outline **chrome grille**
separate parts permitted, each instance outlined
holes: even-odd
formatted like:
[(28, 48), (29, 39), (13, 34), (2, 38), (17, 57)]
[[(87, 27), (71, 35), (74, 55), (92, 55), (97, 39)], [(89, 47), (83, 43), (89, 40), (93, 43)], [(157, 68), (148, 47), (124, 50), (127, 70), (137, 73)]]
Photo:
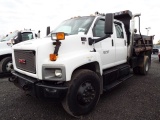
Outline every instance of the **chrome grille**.
[(36, 62), (35, 59), (36, 61), (35, 57), (36, 55), (35, 54), (36, 52), (32, 50), (14, 50), (15, 60), (16, 66), (17, 68), (25, 71), (30, 72), (35, 74), (36, 72)]

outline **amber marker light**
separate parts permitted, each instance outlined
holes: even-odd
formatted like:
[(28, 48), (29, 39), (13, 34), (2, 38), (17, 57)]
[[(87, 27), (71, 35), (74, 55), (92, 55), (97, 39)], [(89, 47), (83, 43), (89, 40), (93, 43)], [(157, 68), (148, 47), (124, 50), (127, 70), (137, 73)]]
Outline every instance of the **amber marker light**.
[(57, 38), (57, 40), (64, 40), (65, 39), (65, 35), (64, 32), (60, 32), (56, 34)]
[(50, 61), (56, 61), (58, 56), (55, 54), (50, 54)]

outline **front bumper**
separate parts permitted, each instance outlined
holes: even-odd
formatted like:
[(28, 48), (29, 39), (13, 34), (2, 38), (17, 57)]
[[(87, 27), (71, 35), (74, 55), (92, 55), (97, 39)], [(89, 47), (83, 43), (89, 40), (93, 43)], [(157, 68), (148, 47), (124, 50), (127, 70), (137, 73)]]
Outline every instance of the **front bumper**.
[(29, 94), (38, 98), (47, 98), (58, 99), (62, 100), (65, 96), (67, 92), (68, 88), (68, 87), (63, 84), (56, 84), (52, 82), (47, 82), (43, 80), (38, 80), (34, 78), (21, 74), (15, 71), (12, 71), (12, 75), (14, 75), (8, 80), (12, 82), (16, 85), (16, 86), (22, 89), (28, 93)]

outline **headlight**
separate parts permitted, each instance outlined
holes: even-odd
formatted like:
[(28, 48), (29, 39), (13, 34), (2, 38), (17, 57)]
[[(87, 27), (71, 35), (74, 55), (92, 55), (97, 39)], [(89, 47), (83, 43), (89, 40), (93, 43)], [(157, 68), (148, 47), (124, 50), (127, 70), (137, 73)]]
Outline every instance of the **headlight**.
[(58, 77), (62, 77), (62, 70), (57, 70), (59, 69), (55, 70), (55, 76)]
[(42, 79), (44, 80), (59, 81), (65, 81), (66, 79), (65, 67), (63, 65), (55, 66), (46, 65), (42, 67)]

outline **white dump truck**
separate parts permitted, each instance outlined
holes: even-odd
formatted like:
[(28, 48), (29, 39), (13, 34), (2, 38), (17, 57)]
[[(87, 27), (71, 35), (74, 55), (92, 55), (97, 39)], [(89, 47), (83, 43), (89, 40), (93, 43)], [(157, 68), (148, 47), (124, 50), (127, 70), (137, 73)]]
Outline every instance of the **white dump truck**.
[(102, 93), (114, 87), (132, 76), (130, 70), (133, 69), (133, 72), (137, 74), (147, 75), (151, 64), (151, 57), (153, 41), (154, 36), (145, 36), (141, 34), (139, 28), (139, 34), (136, 34), (135, 23), (136, 16), (140, 21), (140, 14), (133, 15), (131, 11), (127, 10), (115, 13), (101, 14), (97, 13), (97, 15), (76, 17), (64, 21), (45, 38), (36, 40), (23, 42), (13, 46), (13, 56), (12, 56), (14, 67), (14, 71), (12, 71), (13, 76), (9, 80), (29, 94), (38, 97), (36, 98), (60, 99), (65, 110), (72, 116), (80, 116), (89, 113), (96, 105)]

